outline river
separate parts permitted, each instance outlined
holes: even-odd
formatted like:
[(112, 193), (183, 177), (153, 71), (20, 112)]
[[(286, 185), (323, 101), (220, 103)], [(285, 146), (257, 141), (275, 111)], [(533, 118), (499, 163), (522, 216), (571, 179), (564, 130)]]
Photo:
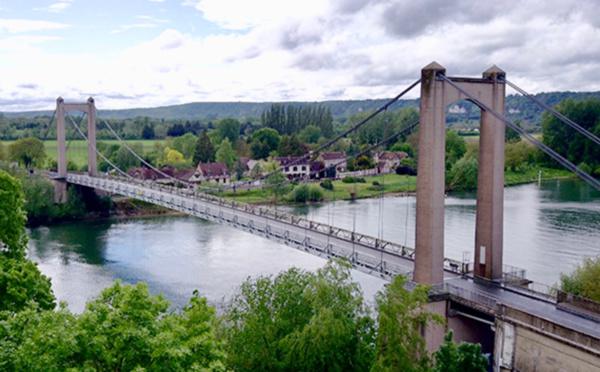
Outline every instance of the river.
[[(292, 266), (313, 270), (322, 266), (325, 260), (251, 234), (191, 217), (157, 217), (137, 219), (77, 222), (30, 229), (29, 257), (37, 262), (42, 272), (51, 277), (54, 292), (59, 300), (66, 301), (73, 311), (82, 311), (86, 302), (118, 278), (127, 284), (145, 280), (153, 293), (161, 293), (179, 309), (196, 289), (212, 303), (220, 308), (244, 279), (250, 276), (275, 274)], [(529, 279), (550, 285), (557, 283), (561, 272), (570, 272), (583, 258), (600, 255), (600, 193), (575, 180), (555, 180), (542, 183), (510, 187), (505, 190), (504, 263), (526, 269)], [(366, 199), (353, 202), (346, 201), (284, 209), (313, 219), (408, 245), (414, 246), (415, 197), (394, 197), (380, 199)], [(445, 256), (460, 260), (471, 258), (474, 243), (475, 201), (473, 194), (452, 194), (446, 198), (445, 219)], [(382, 288), (384, 281), (355, 271), (352, 276), (361, 284), (367, 301), (372, 302), (376, 292)]]

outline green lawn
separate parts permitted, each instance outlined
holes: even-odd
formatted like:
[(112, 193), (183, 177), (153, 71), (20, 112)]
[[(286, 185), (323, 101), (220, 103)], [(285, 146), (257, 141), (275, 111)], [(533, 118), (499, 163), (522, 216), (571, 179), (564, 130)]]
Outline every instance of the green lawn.
[[(73, 162), (79, 168), (86, 164), (87, 164), (87, 143), (83, 140), (72, 140), (67, 142), (67, 160)], [(57, 140), (48, 140), (44, 141), (47, 157), (52, 160), (56, 160), (57, 156)], [(164, 141), (162, 140), (127, 140), (127, 144), (132, 144), (141, 143), (145, 153), (150, 151), (153, 149), (154, 143)], [(100, 142), (111, 144), (119, 144), (119, 140), (97, 140)], [(1, 141), (6, 148), (14, 141)]]

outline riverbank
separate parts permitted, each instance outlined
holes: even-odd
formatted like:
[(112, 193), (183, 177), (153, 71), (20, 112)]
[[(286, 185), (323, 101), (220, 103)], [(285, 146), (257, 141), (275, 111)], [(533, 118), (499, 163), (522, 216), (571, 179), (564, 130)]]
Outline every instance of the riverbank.
[[(333, 191), (320, 187), (323, 194), (323, 202), (329, 202), (337, 200), (352, 200), (379, 197), (383, 194), (384, 196), (414, 194), (416, 190), (416, 176), (388, 174), (382, 175), (362, 177), (365, 182), (346, 183), (340, 180), (332, 181)], [(545, 180), (569, 178), (574, 177), (572, 173), (566, 170), (541, 167), (533, 167), (523, 170), (505, 172), (505, 186), (513, 186)], [(271, 192), (265, 189), (255, 189), (232, 192), (224, 192), (219, 195), (228, 199), (251, 204), (267, 204), (275, 202)], [(298, 204), (285, 197), (278, 199), (277, 204), (287, 204), (291, 205)], [(319, 181), (309, 183), (319, 187)]]

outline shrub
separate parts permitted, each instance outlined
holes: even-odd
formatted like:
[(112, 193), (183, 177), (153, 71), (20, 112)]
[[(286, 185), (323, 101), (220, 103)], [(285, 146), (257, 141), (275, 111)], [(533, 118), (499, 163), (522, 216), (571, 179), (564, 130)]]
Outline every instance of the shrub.
[(584, 260), (583, 264), (577, 267), (575, 271), (569, 275), (562, 274), (560, 279), (561, 283), (561, 290), (570, 293), (591, 299), (600, 303), (600, 287), (598, 283), (600, 280), (600, 256), (594, 259), (590, 258)]
[(373, 181), (372, 184), (374, 186), (380, 186), (381, 184), (377, 181)]
[(366, 183), (366, 181), (364, 178), (360, 177), (347, 176), (342, 179), (343, 184), (344, 183)]
[(334, 186), (331, 180), (325, 179), (327, 180), (323, 180), (320, 184), (321, 187), (327, 190), (333, 190), (334, 188)]
[(321, 189), (317, 186), (313, 185), (302, 184), (295, 187), (292, 192), (290, 196), (291, 200), (298, 203), (314, 202), (323, 201), (323, 193)]
[(324, 197), (323, 194), (322, 190), (318, 187), (313, 185), (311, 185), (308, 190), (308, 200), (312, 202), (317, 202), (322, 201)]

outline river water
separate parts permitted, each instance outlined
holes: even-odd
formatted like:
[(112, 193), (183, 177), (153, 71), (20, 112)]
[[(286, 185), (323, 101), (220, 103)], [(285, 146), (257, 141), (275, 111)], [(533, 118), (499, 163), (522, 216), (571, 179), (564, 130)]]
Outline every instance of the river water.
[[(86, 302), (117, 279), (130, 283), (146, 281), (153, 293), (161, 293), (178, 308), (184, 305), (195, 289), (219, 307), (231, 296), (242, 281), (249, 276), (274, 274), (293, 266), (311, 270), (317, 269), (326, 262), (322, 259), (241, 231), (191, 217), (159, 217), (139, 219), (78, 222), (30, 229), (29, 257), (38, 263), (42, 272), (51, 277), (54, 292), (59, 300), (67, 302), (73, 311), (82, 311)], [(507, 188), (505, 193), (504, 263), (526, 269), (529, 279), (551, 285), (558, 280), (561, 272), (570, 272), (583, 258), (600, 255), (600, 193), (575, 180), (546, 181), (541, 185), (531, 184)], [(414, 247), (415, 197), (387, 197), (352, 202), (343, 201), (315, 206), (285, 208), (294, 213), (306, 215), (312, 219), (401, 243)], [(445, 220), (445, 256), (460, 260), (471, 258), (474, 243), (475, 201), (473, 194), (454, 194), (446, 197)], [(354, 271), (353, 276), (361, 285), (368, 301), (372, 301), (375, 294), (383, 285), (385, 281)]]

